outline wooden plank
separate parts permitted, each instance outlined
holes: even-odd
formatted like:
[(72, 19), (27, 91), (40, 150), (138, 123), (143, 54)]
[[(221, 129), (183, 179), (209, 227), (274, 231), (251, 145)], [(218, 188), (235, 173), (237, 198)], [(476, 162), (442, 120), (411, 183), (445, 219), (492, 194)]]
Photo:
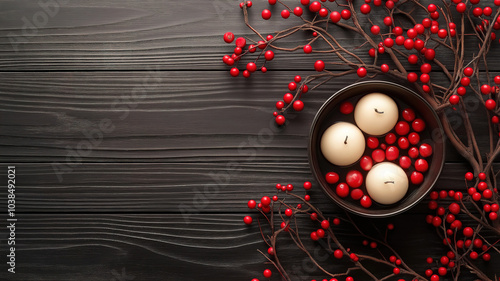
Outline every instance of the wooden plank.
[[(39, 2), (29, 1), (15, 2), (7, 1), (1, 2), (0, 33), (0, 70), (5, 71), (46, 71), (67, 70), (71, 71), (92, 70), (146, 70), (157, 67), (172, 70), (184, 69), (193, 70), (223, 70), (228, 68), (221, 63), (222, 56), (232, 52), (235, 45), (226, 45), (221, 38), (226, 31), (231, 31), (238, 36), (243, 36), (253, 40), (260, 40), (244, 25), (242, 13), (236, 0), (218, 0), (200, 5), (198, 1), (192, 0), (174, 3), (156, 0), (150, 0), (146, 3), (129, 0), (120, 2), (116, 5), (96, 0), (84, 1), (53, 0), (40, 3), (48, 3), (45, 9), (40, 6)], [(279, 15), (281, 7), (271, 7), (275, 17), (268, 21), (261, 19), (261, 10), (270, 6), (264, 1), (255, 1), (254, 6), (249, 10), (251, 23), (265, 35), (300, 24), (300, 20), (293, 15), (285, 21)], [(269, 63), (269, 69), (305, 69), (312, 70), (314, 61), (319, 58), (325, 59), (324, 55), (306, 55), (301, 51), (293, 53), (278, 52), (275, 61)], [(334, 31), (339, 42), (349, 42), (346, 47), (371, 63), (364, 39), (350, 31), (339, 28)], [(280, 47), (291, 47), (304, 45), (304, 37), (311, 34), (305, 33), (285, 39)], [(440, 47), (441, 58), (445, 64), (453, 65), (453, 54)], [(373, 21), (383, 26), (382, 19), (375, 8), (372, 17)], [(498, 59), (498, 45), (491, 49), (491, 60)], [(467, 47), (473, 51), (478, 46), (468, 39)], [(315, 42), (315, 49), (325, 49), (327, 45)], [(360, 24), (368, 30), (371, 24), (362, 20)], [(292, 7), (296, 6), (296, 1), (284, 1)], [(498, 70), (497, 64), (490, 64), (491, 70)], [(404, 63), (409, 69), (415, 67)], [(332, 8), (341, 10), (332, 3)]]
[[(290, 113), (286, 116), (290, 121), (284, 128), (278, 128), (274, 123), (272, 113), (275, 109), (275, 104), (288, 90), (287, 86), (295, 74), (307, 76), (308, 72), (272, 72), (244, 81), (242, 77), (233, 80), (226, 72), (185, 72), (153, 71), (149, 72), (68, 72), (46, 73), (4, 73), (0, 78), (0, 149), (1, 161), (12, 162), (123, 162), (135, 161), (188, 162), (209, 159), (222, 162), (229, 157), (247, 157), (254, 152), (252, 147), (256, 147), (256, 156), (265, 159), (292, 159), (305, 156), (310, 125), (318, 109), (336, 90), (361, 80), (354, 75), (336, 79), (304, 96), (305, 110), (299, 113)], [(478, 105), (471, 116), (472, 124), (478, 124), (478, 132), (486, 132), (484, 116)], [(458, 161), (462, 158), (450, 148), (447, 154), (447, 161)], [(478, 134), (479, 146), (488, 148), (487, 134)]]
[[(65, 215), (61, 214), (45, 215), (19, 215), (19, 220), (16, 224), (16, 275), (1, 271), (0, 276), (3, 280), (193, 280), (220, 280), (221, 275), (226, 280), (248, 280), (262, 277), (262, 271), (266, 268), (272, 268), (256, 250), (266, 251), (267, 247), (262, 240), (257, 225), (245, 226), (239, 214), (199, 215), (188, 225), (177, 215)], [(430, 266), (424, 261), (429, 256), (437, 259), (446, 252), (437, 235), (419, 214), (392, 219), (397, 228), (388, 236), (390, 241), (406, 262), (422, 274)], [(306, 280), (327, 278), (322, 273), (310, 267), (304, 254), (295, 248), (283, 235), (280, 250), (283, 254), (281, 261), (295, 276)], [(307, 237), (309, 232), (314, 230), (319, 226), (306, 218), (298, 220), (302, 227), (304, 242), (327, 270), (341, 273), (349, 263), (346, 257), (342, 260), (324, 259), (324, 252), (321, 244), (311, 242)], [(343, 223), (333, 229), (343, 244), (356, 252), (377, 255), (377, 251), (361, 245), (362, 237), (357, 236), (347, 224)], [(477, 262), (491, 276), (498, 271), (499, 259), (492, 259), (490, 263)], [(378, 236), (373, 226), (383, 229), (387, 220), (369, 222), (362, 227), (369, 230), (367, 234)], [(271, 280), (279, 280), (277, 272), (273, 268), (274, 276)], [(384, 268), (378, 268), (376, 272), (381, 273)], [(417, 233), (416, 229), (426, 229)], [(460, 280), (473, 280), (468, 277)]]
[[(296, 187), (295, 192), (300, 195), (306, 194), (301, 185), (306, 181), (312, 181), (314, 189), (308, 191), (315, 205), (325, 212), (341, 214), (342, 210), (327, 198), (312, 178), (306, 157), (294, 159), (256, 159), (244, 161), (242, 159), (230, 158), (225, 161), (200, 161), (195, 163), (181, 162), (167, 164), (157, 163), (110, 163), (94, 164), (86, 163), (74, 166), (73, 170), (62, 173), (51, 164), (10, 163), (16, 166), (16, 204), (18, 212), (27, 213), (161, 213), (176, 213), (187, 222), (193, 219), (199, 214), (208, 213), (245, 213), (249, 211), (246, 204), (249, 199), (259, 200), (264, 195), (272, 196), (276, 194), (275, 183), (292, 184)], [(464, 164), (456, 164), (446, 164), (434, 190), (459, 190), (466, 192), (463, 178), (469, 168)], [(428, 197), (410, 211), (412, 213), (427, 214)], [(0, 201), (0, 206), (7, 208), (6, 201)], [(2, 174), (0, 180), (6, 182), (6, 175)]]

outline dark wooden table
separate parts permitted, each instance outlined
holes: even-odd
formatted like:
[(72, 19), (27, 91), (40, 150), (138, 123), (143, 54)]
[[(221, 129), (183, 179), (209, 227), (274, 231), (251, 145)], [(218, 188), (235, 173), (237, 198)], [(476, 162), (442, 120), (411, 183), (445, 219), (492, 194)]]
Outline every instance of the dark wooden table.
[[(2, 1), (0, 5), (0, 138), (1, 183), (6, 182), (7, 166), (16, 166), (16, 274), (7, 273), (6, 187), (2, 185), (1, 267), (0, 280), (250, 280), (255, 277), (263, 279), (264, 259), (256, 250), (266, 250), (256, 225), (248, 227), (242, 223), (242, 217), (250, 213), (245, 202), (271, 192), (277, 182), (299, 185), (312, 177), (307, 160), (307, 142), (310, 123), (321, 104), (335, 91), (358, 80), (354, 75), (334, 80), (305, 98), (306, 108), (301, 114), (288, 116), (294, 120), (284, 128), (276, 128), (272, 119), (273, 107), (294, 75), (311, 74), (311, 59), (301, 54), (278, 53), (267, 74), (257, 74), (249, 79), (231, 77), (220, 59), (233, 49), (222, 41), (222, 34), (230, 30), (238, 36), (253, 36), (245, 26), (236, 0), (199, 1), (165, 1), (155, 0), (133, 1), (80, 1), (54, 0), (50, 1)], [(428, 201), (424, 201), (408, 212), (394, 218), (371, 221), (374, 231), (393, 221), (397, 226), (392, 239), (396, 249), (423, 274), (426, 257), (441, 255), (444, 249), (435, 232), (424, 220)], [(442, 189), (463, 187), (463, 175), (469, 168), (455, 151), (449, 147), (445, 167), (437, 186)], [(326, 198), (315, 183), (311, 193), (314, 203), (330, 216), (344, 215), (343, 211)], [(256, 0), (253, 18), (258, 29), (273, 32), (285, 23), (277, 19), (266, 23), (260, 17), (260, 11), (266, 4)], [(284, 263), (299, 265), (299, 276), (305, 280), (325, 277), (303, 264), (302, 257), (288, 256)], [(274, 130), (270, 141), (262, 142), (257, 138), (263, 130)], [(500, 266), (497, 259), (483, 266), (492, 275)], [(349, 33), (340, 33), (342, 40), (358, 44)], [(338, 265), (331, 263), (327, 267), (333, 271)]]

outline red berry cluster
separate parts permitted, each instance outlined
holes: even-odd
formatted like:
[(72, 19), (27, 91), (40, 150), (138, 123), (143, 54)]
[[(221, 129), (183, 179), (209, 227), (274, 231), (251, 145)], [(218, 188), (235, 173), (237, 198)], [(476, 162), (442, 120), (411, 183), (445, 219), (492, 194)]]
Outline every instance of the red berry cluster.
[[(235, 42), (235, 47), (232, 55), (224, 55), (222, 61), (227, 65), (232, 67), (230, 70), (230, 75), (234, 77), (239, 77), (240, 71), (237, 66), (243, 56), (249, 53), (254, 53), (259, 49), (259, 54), (256, 60), (248, 62), (245, 68), (242, 72), (242, 74), (245, 78), (249, 78), (251, 74), (255, 72), (259, 69), (263, 73), (267, 72), (266, 62), (270, 61), (274, 59), (274, 52), (271, 50), (267, 50), (268, 43), (273, 39), (273, 35), (268, 35), (265, 40), (260, 40), (252, 44), (247, 45), (247, 41), (244, 37), (239, 37), (234, 40), (234, 33), (228, 32), (224, 34), (223, 38), (226, 43), (230, 43)], [(263, 57), (263, 64), (259, 67), (257, 66), (258, 60), (261, 57)]]
[[(485, 181), (486, 177), (486, 173), (480, 173), (477, 178), (477, 184), (473, 187), (469, 187), (466, 195), (459, 191), (449, 190), (434, 191), (430, 193), (430, 201), (427, 208), (435, 212), (434, 216), (430, 214), (425, 217), (427, 223), (443, 230), (445, 234), (443, 237), (443, 244), (449, 247), (449, 251), (435, 262), (431, 257), (427, 258), (427, 263), (434, 266), (425, 271), (426, 276), (438, 281), (440, 276), (445, 276), (451, 271), (456, 270), (456, 262), (461, 259), (467, 258), (473, 261), (481, 258), (485, 261), (489, 261), (492, 255), (488, 252), (493, 245), (479, 234), (480, 229), (480, 225), (474, 226), (465, 226), (463, 221), (459, 218), (461, 214), (465, 214), (469, 212), (465, 206), (467, 202), (475, 202), (486, 199), (482, 208), (489, 220), (493, 221), (498, 219), (499, 205), (496, 203), (489, 204), (487, 200), (491, 199), (494, 192), (496, 195), (498, 190), (489, 188)], [(469, 172), (465, 176), (466, 181), (470, 182), (475, 179), (473, 173)]]
[[(275, 118), (275, 120), (278, 125), (283, 125), (286, 121), (285, 117), (281, 114), (290, 106), (297, 112), (301, 112), (304, 108), (304, 103), (300, 99), (302, 95), (308, 92), (308, 87), (305, 83), (301, 85), (302, 78), (300, 75), (296, 75), (292, 81), (288, 85), (288, 92), (284, 95), (282, 100), (276, 102), (276, 109), (279, 110), (272, 113)], [(295, 95), (289, 92), (295, 92)]]
[[(421, 134), (425, 131), (426, 126), (424, 120), (418, 117), (413, 109), (406, 108), (400, 112), (400, 120), (391, 131), (382, 137), (370, 136), (366, 138), (366, 143), (367, 149), (357, 164), (359, 170), (351, 168), (345, 175), (345, 181), (340, 182), (339, 170), (345, 169), (336, 167), (337, 172), (333, 171), (326, 173), (325, 180), (332, 185), (336, 184), (335, 191), (338, 196), (342, 198), (350, 198), (359, 202), (362, 207), (369, 208), (372, 206), (372, 201), (364, 188), (363, 181), (366, 174), (371, 169), (374, 164), (386, 161), (396, 163), (407, 172), (410, 182), (415, 186), (420, 185), (424, 180), (424, 175), (428, 170), (430, 164), (428, 160), (433, 153), (432, 145), (428, 143), (424, 143), (421, 138)], [(349, 115), (353, 112), (354, 106), (350, 101), (340, 103), (339, 110), (343, 115)]]
[[(276, 184), (277, 195), (270, 196), (265, 196), (261, 197), (259, 204), (254, 200), (249, 200), (247, 204), (249, 209), (258, 209), (261, 213), (266, 214), (272, 212), (272, 206), (273, 202), (279, 201), (278, 193), (281, 192), (286, 192), (286, 193), (294, 191), (294, 186), (291, 184)], [(290, 217), (294, 215), (292, 208), (287, 208), (284, 212), (286, 217)], [(244, 222), (248, 225), (252, 224), (253, 220), (251, 216), (244, 216)], [(303, 187), (306, 191), (312, 188), (311, 182), (304, 182)], [(306, 194), (303, 198), (304, 201), (310, 201), (310, 195)], [(280, 226), (283, 228), (287, 227), (287, 223), (283, 221)], [(303, 205), (299, 204), (293, 208), (301, 209)]]
[[(445, 43), (452, 40), (457, 35), (457, 24), (447, 18), (445, 26), (438, 20), (445, 11), (434, 4), (429, 4), (425, 9), (428, 16), (408, 28), (396, 25), (391, 12), (383, 20), (383, 25), (371, 24), (367, 33), (376, 36), (378, 42), (377, 47), (373, 47), (368, 50), (368, 54), (373, 57), (385, 54), (391, 49), (407, 57), (408, 63), (415, 65), (420, 64), (420, 74), (409, 72), (406, 78), (409, 82), (419, 83), (423, 92), (429, 93), (433, 90), (430, 84), (431, 80), (431, 64), (436, 55), (434, 42), (439, 41)], [(223, 62), (232, 67), (229, 73), (236, 78), (240, 73), (247, 78), (258, 69), (267, 73), (266, 62), (274, 59), (274, 52), (269, 49), (273, 39), (273, 35), (267, 35), (265, 39), (246, 46), (246, 39), (241, 37), (236, 40), (236, 46), (233, 54), (223, 56)], [(339, 5), (340, 9), (336, 10), (326, 5), (326, 0), (316, 1), (300, 0), (300, 5), (292, 8), (279, 1), (269, 0), (269, 5), (273, 6), (280, 4), (284, 9), (280, 12), (282, 19), (288, 19), (292, 13), (297, 17), (302, 17), (305, 11), (309, 12), (332, 23), (351, 20), (352, 13), (349, 8)], [(476, 0), (465, 2), (461, 0), (453, 0), (452, 4), (459, 13), (464, 13), (470, 8), (472, 16), (481, 21), (476, 26), (478, 34), (484, 37), (489, 26), (493, 22), (492, 30), (500, 30), (500, 17), (494, 19), (493, 6), (474, 7), (480, 2)], [(461, 96), (465, 95), (471, 82), (470, 76), (474, 73), (472, 67), (464, 67), (463, 75), (460, 79), (460, 85), (456, 87), (456, 91), (445, 96), (451, 106), (458, 104)], [(399, 1), (395, 0), (385, 1), (385, 6), (382, 0), (365, 0), (365, 4), (361, 5), (360, 12), (365, 15), (371, 14), (375, 8), (392, 10)], [(499, 90), (497, 86), (482, 85), (480, 89), (482, 93), (489, 96), (484, 102), (484, 107), (491, 111), (497, 110), (496, 92)], [(369, 71), (387, 73), (392, 69), (388, 64), (381, 64), (379, 68), (363, 65), (359, 66), (356, 72), (359, 77), (365, 77)], [(278, 111), (274, 113), (275, 121), (279, 126), (285, 124), (286, 120), (282, 114), (289, 108), (284, 101), (277, 102), (276, 106)], [(244, 69), (238, 68), (238, 61), (247, 54), (256, 52), (259, 48), (257, 59), (247, 63)], [(299, 88), (293, 99), (294, 103), (290, 106), (297, 111), (301, 111), (304, 103), (295, 97), (300, 94), (306, 92)], [(317, 60), (314, 64), (314, 69), (319, 72), (324, 71), (326, 66), (325, 61)], [(264, 20), (269, 20), (272, 15), (271, 9), (263, 9), (261, 13)], [(308, 54), (314, 52), (310, 42), (309, 43), (302, 46), (304, 53)], [(231, 43), (234, 39), (234, 35), (229, 32), (224, 35), (224, 42)], [(253, 6), (252, 1), (244, 1), (240, 3), (240, 8), (247, 9)], [(491, 40), (496, 40), (496, 32), (491, 32)], [(495, 115), (492, 121), (498, 124), (499, 118)], [(313, 38), (318, 36), (318, 32), (312, 31)], [(258, 67), (257, 63), (261, 57), (263, 61)], [(493, 5), (499, 6), (498, 0)]]

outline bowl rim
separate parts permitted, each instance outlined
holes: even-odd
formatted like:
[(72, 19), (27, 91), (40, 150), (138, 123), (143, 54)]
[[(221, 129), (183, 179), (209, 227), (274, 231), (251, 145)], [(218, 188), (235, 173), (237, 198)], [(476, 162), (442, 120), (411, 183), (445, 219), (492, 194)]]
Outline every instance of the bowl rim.
[[(446, 136), (440, 118), (437, 113), (427, 101), (419, 94), (409, 88), (393, 82), (380, 80), (371, 80), (369, 81), (360, 81), (344, 87), (337, 91), (326, 100), (318, 110), (311, 124), (308, 139), (308, 160), (311, 171), (323, 191), (331, 201), (345, 210), (357, 215), (372, 218), (383, 218), (398, 215), (412, 208), (425, 198), (428, 193), (432, 190), (438, 179), (441, 173), (445, 163), (446, 153)], [(418, 198), (404, 207), (395, 210), (382, 213), (368, 213), (349, 208), (348, 204), (343, 204), (331, 195), (322, 184), (322, 183), (314, 169), (312, 147), (313, 136), (315, 129), (318, 124), (318, 120), (327, 106), (337, 97), (354, 88), (362, 86), (368, 84), (380, 84), (387, 85), (398, 88), (411, 94), (421, 101), (425, 106), (429, 108), (433, 118), (437, 121), (438, 129), (441, 138), (443, 147), (442, 154), (442, 158), (439, 164), (439, 169), (435, 178), (431, 181), (428, 189)]]

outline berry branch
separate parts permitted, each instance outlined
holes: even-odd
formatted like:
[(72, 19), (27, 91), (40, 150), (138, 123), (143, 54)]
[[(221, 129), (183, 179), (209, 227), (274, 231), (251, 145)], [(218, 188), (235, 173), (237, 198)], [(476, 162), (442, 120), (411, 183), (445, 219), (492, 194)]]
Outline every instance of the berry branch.
[[(271, 235), (262, 237), (274, 251), (273, 258), (266, 256), (276, 267), (285, 280), (290, 280), (275, 251), (279, 234), (287, 233), (297, 246), (327, 275), (334, 278), (358, 271), (375, 280), (386, 280), (403, 273), (420, 280), (428, 278), (434, 281), (448, 274), (458, 281), (463, 271), (470, 271), (483, 280), (493, 280), (479, 269), (476, 260), (480, 257), (487, 262), (491, 257), (490, 252), (499, 253), (497, 243), (487, 235), (500, 236), (500, 224), (498, 219), (499, 203), (497, 180), (499, 173), (495, 171), (494, 164), (500, 153), (499, 124), (500, 75), (492, 77), (488, 67), (490, 54), (497, 46), (497, 32), (500, 28), (500, 0), (489, 1), (471, 0), (443, 0), (438, 3), (425, 4), (417, 0), (365, 0), (363, 5), (350, 0), (324, 0), (318, 1), (300, 0), (295, 8), (279, 0), (268, 0), (269, 5), (282, 7), (281, 16), (286, 21), (293, 13), (292, 26), (266, 36), (251, 25), (249, 16), (254, 10), (252, 1), (240, 2), (245, 24), (258, 36), (258, 41), (241, 37), (235, 39), (236, 47), (233, 54), (224, 56), (223, 62), (232, 67), (229, 73), (235, 77), (241, 73), (247, 79), (256, 71), (267, 72), (266, 64), (282, 52), (324, 55), (324, 59), (311, 61), (311, 70), (318, 72), (303, 78), (298, 75), (288, 85), (287, 93), (276, 104), (274, 115), (277, 125), (285, 126), (287, 112), (304, 110), (304, 95), (336, 78), (356, 74), (360, 79), (381, 76), (409, 84), (432, 106), (439, 116), (447, 139), (471, 166), (471, 172), (466, 174), (465, 191), (448, 191), (432, 192), (429, 207), (436, 214), (427, 216), (427, 222), (435, 226), (448, 252), (439, 259), (439, 267), (426, 271), (423, 277), (404, 264), (385, 240), (369, 239), (390, 251), (401, 262), (396, 268), (394, 263), (372, 255), (354, 254), (337, 239), (334, 230), (329, 227), (313, 232), (310, 238), (316, 241), (325, 237), (330, 251), (335, 257), (335, 252), (350, 256), (354, 266), (339, 274), (329, 273), (319, 265), (301, 240), (295, 215), (307, 214), (329, 222), (307, 199), (283, 190), (294, 198), (303, 201), (294, 207), (279, 198), (269, 205), (262, 201), (259, 210), (269, 224)], [(395, 273), (377, 277), (363, 265), (366, 260), (395, 268)], [(486, 122), (488, 126), (488, 148), (481, 147), (474, 128)], [(345, 42), (338, 37), (337, 31), (351, 32), (363, 41), (352, 51), (352, 42)], [(299, 44), (290, 46), (283, 39), (299, 33), (313, 35)], [(471, 118), (470, 103), (482, 109), (483, 121), (477, 124)], [(272, 16), (270, 9), (263, 9), (262, 18), (268, 21)], [(223, 36), (227, 43), (233, 42), (235, 36), (229, 32)], [(351, 218), (344, 220), (351, 223), (358, 234), (364, 235)], [(275, 219), (281, 222), (280, 229), (275, 230)], [(243, 67), (238, 67), (246, 59), (251, 60)], [(274, 218), (274, 211), (278, 212), (279, 218)], [(471, 226), (463, 226), (464, 220)], [(286, 207), (283, 217), (281, 209)], [(253, 42), (247, 47), (246, 41)]]

